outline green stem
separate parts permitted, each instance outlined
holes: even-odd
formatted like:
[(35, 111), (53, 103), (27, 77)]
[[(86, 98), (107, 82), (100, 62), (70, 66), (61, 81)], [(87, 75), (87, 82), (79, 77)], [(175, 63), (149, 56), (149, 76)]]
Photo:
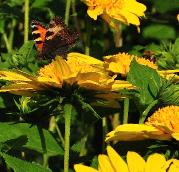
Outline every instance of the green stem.
[(8, 53), (12, 52), (11, 51), (10, 47), (6, 33), (4, 32), (2, 35), (7, 49)]
[(105, 139), (107, 131), (107, 122), (106, 117), (103, 117), (102, 120), (103, 136), (103, 140), (102, 147), (102, 151), (106, 150), (105, 149)]
[(71, 4), (71, 0), (66, 0), (66, 4), (65, 15), (65, 24), (68, 25), (69, 21), (70, 8)]
[(15, 28), (17, 21), (16, 23), (16, 19), (12, 19), (12, 25), (11, 30), (9, 36), (9, 40), (8, 38), (9, 42), (10, 49), (12, 52), (13, 47), (14, 35), (14, 28)]
[(88, 22), (87, 20), (86, 25), (87, 30), (85, 34), (86, 34), (85, 45), (85, 53), (86, 55), (90, 55), (90, 45), (91, 33), (91, 29), (92, 31), (91, 25), (89, 21)]
[(56, 121), (55, 127), (59, 137), (62, 143), (63, 148), (65, 143), (65, 142), (60, 130)]
[(43, 165), (44, 167), (48, 167), (48, 160), (49, 158), (47, 154), (45, 154), (47, 153), (43, 154)]
[(145, 109), (140, 117), (139, 121), (140, 125), (142, 122), (143, 124), (149, 112), (159, 101), (157, 100), (155, 100)]
[(128, 123), (128, 119), (129, 105), (129, 98), (125, 98), (124, 101), (124, 111), (123, 120), (123, 124), (124, 124)]
[(69, 157), (70, 141), (70, 129), (71, 121), (72, 105), (70, 104), (65, 104), (64, 109), (65, 125), (65, 140), (64, 151), (65, 149), (64, 156), (64, 172), (68, 172), (69, 170)]
[(29, 25), (29, 0), (25, 0), (25, 6), (24, 21), (24, 42), (25, 44), (28, 40)]

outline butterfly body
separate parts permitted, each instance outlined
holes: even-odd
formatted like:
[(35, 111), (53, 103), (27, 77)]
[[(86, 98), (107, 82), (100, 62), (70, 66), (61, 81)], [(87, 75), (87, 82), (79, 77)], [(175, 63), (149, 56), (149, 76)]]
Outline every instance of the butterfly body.
[(65, 57), (67, 53), (69, 48), (73, 46), (76, 41), (77, 37), (78, 39), (78, 34), (69, 30), (69, 29), (64, 23), (61, 18), (57, 17), (55, 17), (49, 24), (47, 27), (44, 26), (39, 22), (35, 20), (32, 21), (32, 34), (36, 43), (37, 48), (40, 56), (43, 58), (53, 58), (57, 55), (59, 55), (63, 57)]

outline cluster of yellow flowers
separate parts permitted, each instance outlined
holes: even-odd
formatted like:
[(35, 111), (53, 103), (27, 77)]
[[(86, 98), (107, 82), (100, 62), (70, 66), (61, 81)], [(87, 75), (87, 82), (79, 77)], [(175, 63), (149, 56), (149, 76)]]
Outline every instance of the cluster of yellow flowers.
[(54, 60), (49, 64), (45, 66), (40, 69), (37, 76), (33, 76), (29, 74), (25, 73), (21, 71), (0, 71), (0, 79), (6, 80), (11, 82), (12, 84), (1, 87), (0, 92), (10, 92), (21, 95), (29, 95), (37, 91), (42, 91), (48, 89), (52, 89), (53, 87), (58, 88), (62, 88), (63, 84), (66, 83), (70, 85), (76, 84), (81, 87), (93, 90), (112, 91), (117, 91), (124, 88), (135, 88), (131, 84), (124, 80), (117, 80), (116, 78), (118, 74), (127, 75), (127, 73), (131, 62), (134, 56), (138, 62), (153, 68), (156, 68), (155, 64), (143, 58), (136, 57), (135, 56), (123, 53), (120, 53), (116, 55), (104, 57), (104, 61), (98, 60), (90, 56), (78, 53), (69, 53), (66, 61), (61, 57), (57, 56), (55, 60)]
[[(9, 92), (20, 95), (31, 95), (37, 92), (56, 89), (57, 90), (63, 88), (64, 83), (70, 86), (75, 84), (79, 87), (89, 90), (102, 91), (109, 93), (107, 96), (102, 94), (97, 96), (101, 96), (106, 99), (119, 98), (119, 94), (113, 94), (122, 89), (136, 89), (133, 85), (127, 82), (125, 78), (130, 69), (130, 64), (134, 58), (139, 64), (145, 65), (156, 70), (158, 70), (157, 65), (152, 62), (141, 57), (139, 57), (125, 53), (120, 53), (113, 55), (105, 56), (103, 60), (99, 60), (90, 56), (73, 52), (68, 54), (67, 60), (63, 59), (62, 57), (58, 56), (49, 64), (41, 68), (36, 76), (31, 75), (20, 71), (10, 71), (0, 70), (0, 79), (11, 82), (9, 84), (1, 87), (0, 92)], [(106, 135), (106, 142), (115, 141), (128, 141), (149, 139), (166, 140), (174, 139), (179, 140), (179, 106), (168, 106), (160, 109), (150, 116), (144, 124), (126, 124), (120, 125)], [(107, 155), (102, 154), (98, 156), (98, 163), (99, 161), (98, 170), (81, 164), (76, 164), (74, 167), (76, 172), (135, 172), (139, 171), (144, 172), (177, 172), (179, 169), (179, 160), (174, 159), (166, 160), (164, 155), (158, 154), (157, 153), (150, 155), (146, 161), (138, 154), (134, 152), (128, 152), (126, 158), (127, 162), (124, 161), (112, 147), (108, 146), (107, 149)], [(116, 21), (129, 25), (130, 24), (136, 25), (139, 31), (140, 22), (139, 17), (143, 17), (147, 7), (145, 5), (134, 0), (82, 0), (88, 7), (87, 14), (96, 21), (98, 16), (100, 16), (113, 28), (117, 28)], [(120, 74), (125, 80), (118, 80), (117, 77)], [(161, 75), (165, 75), (165, 73), (158, 71)], [(179, 21), (179, 14), (177, 18)]]
[(76, 172), (177, 172), (179, 169), (179, 160), (175, 159), (166, 160), (164, 155), (163, 155), (156, 153), (150, 155), (146, 161), (138, 154), (135, 152), (128, 151), (130, 152), (128, 152), (126, 157), (127, 163), (123, 160), (117, 152), (110, 146), (108, 146), (107, 149), (107, 155), (102, 154), (98, 156), (98, 160), (99, 164), (98, 166), (98, 170), (81, 164), (76, 164), (74, 167)]

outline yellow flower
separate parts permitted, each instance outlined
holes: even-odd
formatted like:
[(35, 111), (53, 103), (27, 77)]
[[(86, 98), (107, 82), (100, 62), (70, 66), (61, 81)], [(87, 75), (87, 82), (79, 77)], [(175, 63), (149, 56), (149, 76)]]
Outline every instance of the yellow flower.
[(105, 63), (104, 65), (107, 70), (113, 72), (111, 73), (120, 74), (123, 76), (126, 76), (129, 71), (130, 68), (130, 64), (134, 57), (138, 63), (144, 65), (145, 65), (154, 69), (157, 69), (157, 66), (152, 62), (146, 59), (132, 55), (130, 55), (126, 53), (117, 53), (119, 54), (106, 56), (104, 58)]
[[(19, 71), (15, 72), (9, 71), (0, 71), (0, 78), (11, 82), (12, 84), (1, 87), (0, 92), (11, 92), (22, 95), (29, 94), (29, 93), (43, 90), (57, 88), (55, 89), (62, 88), (64, 83), (71, 85), (75, 84), (81, 87), (93, 90), (110, 91), (117, 90), (123, 88), (131, 87), (132, 85), (126, 82), (120, 84), (119, 81), (114, 80), (116, 76), (111, 77), (101, 65), (97, 66), (93, 64), (88, 64), (87, 62), (83, 62), (74, 58), (70, 59), (69, 57), (67, 61), (60, 57), (56, 57), (56, 59), (49, 64), (40, 69), (37, 76), (32, 76), (23, 72)], [(91, 60), (90, 63), (94, 63)]]
[[(98, 170), (91, 167), (86, 166), (81, 164), (75, 164), (74, 167), (75, 171), (78, 172), (145, 172), (166, 172), (168, 165), (166, 160), (164, 156), (160, 154), (156, 153), (153, 154), (148, 157), (147, 161), (144, 160), (140, 155), (135, 152), (133, 152), (129, 151), (127, 154), (127, 162), (125, 162), (115, 150), (110, 146), (108, 146), (107, 149), (107, 155), (102, 154), (98, 156), (98, 162), (99, 162), (98, 166)], [(169, 170), (170, 168), (170, 167), (168, 168)]]
[(177, 19), (179, 22), (179, 14), (177, 14)]
[(97, 17), (100, 16), (108, 23), (111, 25), (113, 19), (124, 23), (128, 25), (131, 24), (138, 26), (140, 25), (139, 17), (145, 16), (144, 15), (145, 10), (146, 12), (146, 7), (144, 4), (140, 3), (135, 0), (82, 0), (88, 7), (88, 8), (87, 12), (89, 16), (95, 20), (97, 20)]
[(170, 139), (174, 138), (179, 141), (179, 106), (168, 106), (158, 110), (148, 118), (145, 124), (126, 124), (120, 125), (114, 130), (107, 134), (106, 141), (114, 141), (112, 140), (124, 141), (141, 140), (148, 139), (167, 140), (172, 140)]
[(173, 80), (178, 81), (179, 80), (179, 76), (175, 73), (178, 73), (179, 71), (178, 69), (174, 69), (176, 70), (162, 70), (157, 72), (161, 75), (159, 76), (163, 76), (161, 77), (166, 78), (168, 80)]

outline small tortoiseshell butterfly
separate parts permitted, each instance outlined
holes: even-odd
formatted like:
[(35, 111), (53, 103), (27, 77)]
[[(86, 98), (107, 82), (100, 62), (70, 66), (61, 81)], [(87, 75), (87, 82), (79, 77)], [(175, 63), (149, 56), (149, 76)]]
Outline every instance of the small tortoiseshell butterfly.
[(31, 25), (32, 29), (32, 34), (36, 43), (37, 48), (39, 52), (39, 56), (43, 58), (53, 58), (57, 55), (59, 55), (65, 58), (69, 48), (73, 46), (76, 41), (77, 37), (78, 39), (78, 34), (74, 32), (71, 31), (64, 23), (60, 17), (55, 17), (54, 19), (50, 21), (49, 25), (46, 27), (44, 26), (39, 22), (35, 20), (33, 20)]

